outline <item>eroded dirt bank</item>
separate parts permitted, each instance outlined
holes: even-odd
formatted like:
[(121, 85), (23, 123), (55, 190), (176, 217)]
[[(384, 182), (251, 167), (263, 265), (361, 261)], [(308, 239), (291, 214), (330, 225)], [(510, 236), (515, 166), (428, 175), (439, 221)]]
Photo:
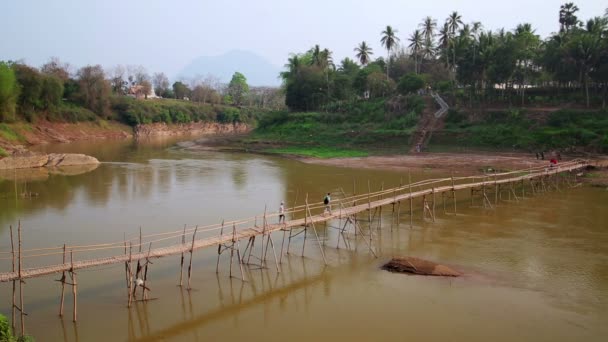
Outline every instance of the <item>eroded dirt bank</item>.
[(242, 134), (250, 132), (252, 128), (248, 125), (243, 123), (229, 123), (229, 124), (213, 122), (193, 122), (195, 123), (167, 125), (166, 123), (157, 123), (141, 125), (136, 126), (134, 131), (136, 137), (141, 138), (147, 137), (164, 136), (191, 135), (204, 135), (209, 134), (213, 135), (218, 134)]

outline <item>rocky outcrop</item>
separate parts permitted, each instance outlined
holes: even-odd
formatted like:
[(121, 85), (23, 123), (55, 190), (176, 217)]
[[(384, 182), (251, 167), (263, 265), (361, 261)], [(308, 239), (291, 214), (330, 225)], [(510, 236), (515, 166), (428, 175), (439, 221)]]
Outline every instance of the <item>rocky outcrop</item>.
[(0, 160), (0, 169), (16, 169), (37, 168), (45, 166), (48, 161), (48, 155), (44, 154), (24, 153), (22, 154), (18, 154), (1, 159)]
[(175, 124), (169, 125), (165, 123), (142, 124), (135, 127), (135, 136), (139, 138), (145, 137), (166, 136), (189, 135), (220, 134), (240, 134), (250, 132), (252, 128), (248, 125), (243, 123), (235, 123), (225, 124), (214, 122), (194, 122), (196, 123), (180, 124)]
[(82, 165), (92, 165), (99, 164), (99, 161), (95, 158), (87, 155), (81, 154), (52, 154), (54, 153), (48, 155), (48, 163), (44, 166), (51, 167), (71, 166)]
[(400, 258), (394, 258), (381, 267), (384, 269), (393, 272), (417, 274), (418, 275), (446, 276), (453, 277), (457, 277), (462, 275), (461, 273), (454, 270), (449, 267), (426, 260), (413, 257), (404, 257)]
[(18, 153), (0, 160), (0, 170), (22, 169), (48, 167), (54, 168), (68, 166), (91, 165), (96, 165), (100, 163), (96, 158), (82, 154), (43, 154), (31, 152), (24, 152), (22, 153)]

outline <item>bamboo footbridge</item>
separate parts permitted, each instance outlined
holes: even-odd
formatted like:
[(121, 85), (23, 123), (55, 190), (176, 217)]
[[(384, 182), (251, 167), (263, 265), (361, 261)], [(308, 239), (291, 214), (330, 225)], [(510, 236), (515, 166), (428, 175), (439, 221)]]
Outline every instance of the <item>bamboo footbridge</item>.
[[(279, 213), (266, 213), (260, 216), (206, 226), (186, 227), (175, 231), (145, 235), (140, 230), (138, 236), (108, 243), (73, 246), (65, 246), (22, 250), (21, 226), (18, 227), (17, 247), (14, 241), (11, 227), (11, 251), (0, 251), (0, 260), (12, 260), (12, 271), (0, 273), (0, 282), (13, 282), (13, 325), (15, 321), (15, 310), (20, 311), (23, 334), (23, 280), (60, 273), (62, 285), (60, 315), (63, 315), (64, 285), (71, 285), (74, 298), (73, 317), (76, 322), (76, 294), (77, 288), (76, 271), (114, 264), (124, 264), (129, 307), (138, 287), (142, 288), (144, 301), (146, 297), (148, 268), (151, 259), (177, 255), (181, 255), (179, 286), (183, 284), (185, 254), (191, 254), (187, 270), (187, 285), (189, 290), (192, 270), (192, 256), (195, 250), (216, 246), (218, 257), (216, 271), (219, 267), (220, 254), (230, 251), (230, 277), (235, 254), (241, 273), (241, 279), (245, 281), (242, 266), (250, 263), (256, 237), (261, 237), (260, 256), (254, 256), (263, 267), (270, 247), (278, 272), (285, 246), (286, 235), (288, 235), (287, 250), (289, 254), (291, 238), (304, 233), (302, 252), (303, 256), (309, 229), (314, 233), (323, 261), (327, 264), (324, 252), (317, 233), (317, 225), (340, 219), (339, 232), (344, 233), (349, 229), (365, 240), (371, 253), (376, 256), (373, 247), (372, 221), (377, 220), (381, 226), (382, 207), (392, 206), (392, 213), (399, 219), (402, 202), (409, 203), (409, 217), (411, 226), (414, 199), (422, 199), (422, 219), (435, 220), (436, 194), (441, 196), (445, 213), (447, 200), (456, 212), (456, 192), (470, 189), (472, 205), (475, 197), (480, 199), (484, 208), (493, 208), (505, 193), (516, 200), (525, 196), (526, 186), (531, 195), (553, 189), (559, 190), (560, 184), (570, 183), (570, 178), (576, 178), (577, 171), (591, 165), (590, 161), (577, 159), (552, 167), (537, 167), (514, 171), (486, 173), (476, 176), (430, 179), (372, 192), (368, 181), (368, 192), (357, 195), (353, 186), (353, 194), (348, 196), (341, 190), (343, 197), (331, 202), (331, 211), (327, 212), (324, 203), (309, 203), (307, 194), (304, 204), (288, 208), (284, 214), (292, 219), (279, 224), (269, 222), (278, 222)], [(278, 258), (272, 233), (283, 231), (283, 238)], [(20, 304), (16, 305), (15, 290), (18, 281), (20, 290)], [(369, 223), (366, 235), (360, 223)], [(240, 247), (240, 241), (248, 241), (243, 251)], [(367, 213), (365, 220), (358, 217), (360, 213)], [(34, 266), (23, 267), (23, 260)], [(137, 268), (132, 267), (132, 262), (137, 262)], [(70, 276), (71, 281), (67, 280), (66, 273)]]

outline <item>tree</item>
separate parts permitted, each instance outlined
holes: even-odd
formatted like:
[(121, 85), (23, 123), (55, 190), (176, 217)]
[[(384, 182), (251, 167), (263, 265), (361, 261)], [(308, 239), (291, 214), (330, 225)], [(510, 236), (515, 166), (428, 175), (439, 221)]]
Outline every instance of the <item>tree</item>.
[(115, 66), (110, 73), (110, 82), (112, 90), (115, 94), (122, 95), (126, 95), (127, 91), (126, 87), (128, 83), (124, 78), (125, 72), (125, 68), (120, 65)]
[(22, 110), (28, 112), (33, 111), (42, 107), (40, 100), (40, 96), (42, 88), (43, 78), (41, 74), (35, 69), (24, 64), (14, 64), (13, 67), (20, 89), (20, 94), (18, 104)]
[(439, 47), (441, 48), (445, 58), (446, 62), (446, 66), (449, 70), (450, 67), (449, 58), (449, 50), (451, 38), (449, 27), (449, 24), (446, 22), (439, 32)]
[(147, 80), (143, 80), (139, 85), (139, 87), (137, 91), (137, 96), (144, 96), (145, 99), (147, 99), (148, 95), (150, 95), (152, 91), (152, 86), (151, 82)]
[(452, 66), (455, 68), (456, 64), (456, 48), (455, 43), (456, 33), (459, 27), (463, 24), (461, 16), (458, 12), (454, 11), (449, 16), (447, 19), (447, 23), (450, 36), (450, 40), (452, 44), (453, 60)]
[(567, 47), (569, 54), (574, 60), (580, 75), (582, 76), (582, 81), (584, 85), (586, 100), (586, 105), (588, 108), (590, 104), (589, 95), (589, 85), (590, 75), (595, 68), (597, 68), (601, 55), (601, 36), (585, 31), (581, 32), (578, 32), (568, 44)]
[(176, 99), (183, 100), (190, 96), (190, 90), (183, 82), (179, 81), (176, 81), (172, 86), (174, 95)]
[(393, 29), (389, 24), (385, 30), (381, 32), (382, 36), (381, 40), (381, 44), (387, 49), (387, 62), (386, 73), (387, 81), (389, 78), (390, 53), (395, 45), (399, 42), (399, 38), (396, 35), (398, 31)]
[(239, 72), (235, 72), (233, 75), (228, 87), (228, 92), (231, 97), (234, 104), (238, 106), (242, 105), (244, 100), (248, 94), (249, 90), (249, 87), (245, 76)]
[(408, 47), (410, 48), (414, 57), (415, 61), (415, 72), (418, 73), (419, 71), (419, 57), (423, 47), (423, 39), (421, 34), (419, 30), (415, 30), (409, 39), (410, 43)]
[(578, 24), (578, 19), (575, 13), (580, 9), (573, 3), (566, 3), (560, 7), (559, 15), (560, 31), (561, 32), (569, 33), (572, 28)]
[(413, 93), (423, 88), (425, 84), (424, 78), (421, 76), (413, 73), (409, 73), (401, 78), (398, 83), (397, 88), (400, 93), (405, 95)]
[(370, 62), (370, 56), (373, 55), (372, 48), (367, 45), (365, 41), (364, 41), (358, 45), (353, 51), (357, 52), (356, 56), (359, 60), (362, 65), (364, 66)]
[(437, 25), (436, 21), (429, 16), (428, 15), (420, 25), (422, 32), (421, 32), (424, 37), (423, 53), (426, 58), (431, 59), (433, 56), (435, 51), (434, 47), (434, 43), (435, 31)]
[(62, 81), (62, 82), (66, 82), (70, 77), (70, 65), (67, 63), (63, 63), (56, 57), (51, 57), (50, 60), (41, 67), (41, 72), (47, 75), (52, 75), (56, 77)]
[(77, 95), (79, 101), (87, 108), (99, 115), (105, 118), (108, 118), (110, 114), (110, 103), (109, 98), (111, 91), (111, 85), (106, 81), (103, 69), (100, 65), (91, 66), (89, 65), (78, 70), (77, 74), (79, 89)]
[(52, 75), (44, 76), (41, 92), (40, 98), (42, 103), (43, 108), (48, 110), (56, 107), (60, 104), (64, 93), (64, 88), (63, 81), (56, 76)]
[(168, 78), (165, 74), (161, 72), (162, 73), (155, 73), (152, 78), (152, 82), (154, 89), (156, 95), (159, 96), (165, 97), (166, 92), (169, 88), (169, 82)]
[(0, 121), (13, 120), (15, 119), (15, 113), (17, 101), (19, 94), (19, 88), (14, 71), (9, 64), (0, 61)]
[(525, 96), (525, 89), (527, 85), (528, 77), (531, 71), (533, 62), (537, 56), (538, 49), (540, 45), (540, 40), (539, 36), (534, 34), (531, 24), (525, 23), (517, 26), (514, 36), (516, 49), (517, 65), (520, 78), (522, 107), (524, 104)]

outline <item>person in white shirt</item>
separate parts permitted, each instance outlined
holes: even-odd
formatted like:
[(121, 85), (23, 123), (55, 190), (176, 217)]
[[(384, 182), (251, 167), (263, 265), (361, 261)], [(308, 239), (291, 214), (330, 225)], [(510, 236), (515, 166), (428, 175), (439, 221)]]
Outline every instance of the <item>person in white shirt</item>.
[(281, 223), (285, 223), (285, 219), (284, 210), (285, 210), (284, 206), (284, 202), (281, 202), (279, 210), (279, 224)]

